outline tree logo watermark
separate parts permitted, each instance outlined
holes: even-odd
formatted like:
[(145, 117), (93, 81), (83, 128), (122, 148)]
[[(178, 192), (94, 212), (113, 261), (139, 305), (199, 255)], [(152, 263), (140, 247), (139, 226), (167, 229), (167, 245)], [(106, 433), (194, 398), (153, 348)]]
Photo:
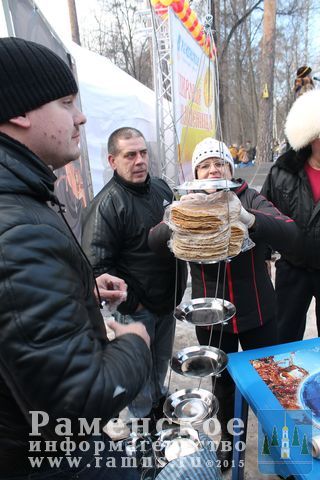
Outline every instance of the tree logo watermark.
[(259, 425), (258, 436), (258, 464), (260, 472), (265, 474), (284, 475), (288, 474), (292, 471), (292, 467), (301, 474), (305, 474), (311, 472), (313, 466), (312, 447), (312, 420), (305, 410), (285, 410), (262, 410), (258, 412), (258, 421)]

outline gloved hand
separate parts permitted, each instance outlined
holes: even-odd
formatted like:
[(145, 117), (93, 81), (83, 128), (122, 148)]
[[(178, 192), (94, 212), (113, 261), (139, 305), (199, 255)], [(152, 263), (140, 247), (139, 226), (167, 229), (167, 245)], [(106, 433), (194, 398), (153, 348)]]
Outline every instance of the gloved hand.
[(161, 222), (154, 227), (150, 229), (148, 237), (148, 245), (151, 251), (152, 251), (160, 256), (165, 257), (171, 256), (172, 254), (168, 247), (168, 242), (170, 239), (172, 231), (166, 223)]
[(239, 219), (243, 224), (247, 226), (248, 230), (249, 229), (254, 225), (255, 221), (255, 217), (252, 213), (248, 212), (241, 204), (241, 207)]

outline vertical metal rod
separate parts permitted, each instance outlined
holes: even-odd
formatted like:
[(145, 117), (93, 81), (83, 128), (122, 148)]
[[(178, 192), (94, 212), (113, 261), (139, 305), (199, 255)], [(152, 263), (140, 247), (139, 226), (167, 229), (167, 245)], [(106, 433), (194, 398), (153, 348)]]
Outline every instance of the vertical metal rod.
[(3, 9), (5, 17), (6, 25), (8, 31), (8, 35), (11, 36), (15, 36), (15, 33), (13, 24), (11, 16), (9, 4), (9, 0), (2, 0)]

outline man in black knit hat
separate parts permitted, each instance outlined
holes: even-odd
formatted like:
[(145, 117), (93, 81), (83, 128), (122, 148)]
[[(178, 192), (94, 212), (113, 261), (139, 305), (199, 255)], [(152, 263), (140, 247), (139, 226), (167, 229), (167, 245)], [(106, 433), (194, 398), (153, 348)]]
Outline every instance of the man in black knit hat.
[[(137, 470), (123, 467), (124, 453), (114, 451), (102, 432), (102, 427), (135, 397), (149, 376), (150, 366), (149, 338), (143, 325), (139, 323), (126, 326), (110, 323), (116, 338), (109, 342), (95, 294), (95, 281), (90, 265), (63, 217), (61, 206), (53, 191), (56, 178), (53, 170), (79, 158), (79, 128), (86, 120), (75, 104), (78, 88), (71, 70), (55, 53), (41, 45), (16, 38), (0, 38), (0, 340), (0, 478), (24, 479), (35, 474), (37, 479), (136, 479)], [(125, 287), (123, 280), (103, 274), (96, 283), (102, 297), (113, 300), (121, 296)], [(57, 205), (56, 211), (47, 204)], [(120, 291), (108, 291), (116, 287)]]

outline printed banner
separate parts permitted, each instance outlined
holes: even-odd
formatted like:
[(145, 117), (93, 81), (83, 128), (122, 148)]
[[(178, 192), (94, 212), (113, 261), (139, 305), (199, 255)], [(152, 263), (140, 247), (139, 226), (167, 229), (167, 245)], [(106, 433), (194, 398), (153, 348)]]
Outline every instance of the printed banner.
[(214, 63), (204, 52), (171, 9), (169, 9), (170, 30), (172, 46), (172, 74), (174, 115), (179, 166), (179, 181), (192, 180), (191, 161), (192, 155), (195, 145), (204, 138), (215, 135), (215, 96)]

